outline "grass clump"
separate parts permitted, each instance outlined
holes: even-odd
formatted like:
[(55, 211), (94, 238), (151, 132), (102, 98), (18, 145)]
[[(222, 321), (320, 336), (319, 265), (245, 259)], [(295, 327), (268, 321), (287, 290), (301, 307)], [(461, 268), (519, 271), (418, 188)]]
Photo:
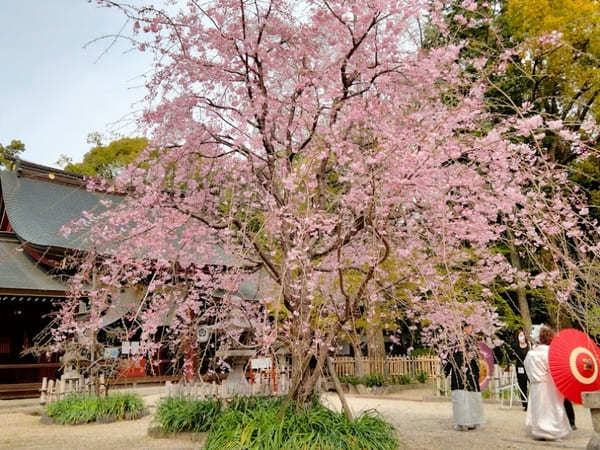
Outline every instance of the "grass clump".
[(382, 374), (372, 374), (364, 377), (364, 384), (368, 387), (381, 387), (384, 383), (384, 378)]
[(412, 380), (409, 374), (402, 374), (400, 375), (395, 375), (391, 377), (391, 384), (407, 385), (412, 383)]
[(426, 382), (428, 379), (428, 374), (423, 371), (421, 371), (417, 373), (416, 378), (417, 381), (422, 384), (426, 383)]
[(340, 376), (339, 379), (340, 383), (345, 383), (353, 385), (363, 384), (363, 379), (358, 377), (352, 376)]
[(388, 424), (373, 410), (358, 417), (354, 422), (349, 422), (343, 414), (334, 412), (319, 404), (317, 400), (308, 405), (303, 406), (287, 405), (280, 419), (279, 413), (283, 405), (283, 399), (255, 398), (243, 398), (235, 400), (221, 414), (211, 428), (205, 446), (206, 450), (234, 449), (265, 450), (285, 448), (291, 450), (309, 449), (332, 450), (357, 450), (361, 449), (384, 450), (396, 449), (398, 445), (393, 428)]
[(57, 423), (64, 424), (82, 424), (102, 420), (130, 420), (139, 418), (143, 416), (145, 412), (145, 407), (141, 398), (135, 394), (116, 394), (103, 397), (84, 395), (71, 395), (58, 401), (51, 403), (47, 406), (45, 411), (47, 416)]
[(379, 387), (385, 385), (385, 380), (382, 374), (372, 374), (361, 377), (349, 376), (342, 376), (338, 378), (341, 383), (346, 383), (354, 385), (363, 384), (369, 387)]
[(220, 402), (216, 400), (189, 400), (182, 397), (171, 397), (160, 402), (157, 409), (155, 418), (163, 431), (174, 432), (204, 432), (208, 431), (217, 417), (221, 414), (222, 406)]

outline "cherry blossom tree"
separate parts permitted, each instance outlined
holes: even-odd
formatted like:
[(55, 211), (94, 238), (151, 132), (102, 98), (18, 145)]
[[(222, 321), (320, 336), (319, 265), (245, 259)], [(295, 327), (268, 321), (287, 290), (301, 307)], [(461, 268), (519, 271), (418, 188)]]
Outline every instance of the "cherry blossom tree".
[[(510, 123), (492, 118), (483, 105), (486, 85), (457, 62), (461, 45), (451, 45), (424, 51), (411, 39), (424, 15), (435, 23), (441, 3), (431, 10), (426, 0), (301, 0), (191, 0), (180, 6), (167, 1), (164, 8), (98, 0), (101, 5), (118, 8), (132, 21), (134, 47), (155, 53), (155, 69), (148, 82), (147, 109), (140, 123), (153, 140), (139, 164), (130, 166), (112, 183), (92, 181), (92, 188), (127, 195), (112, 204), (107, 214), (85, 216), (74, 226), (89, 230), (90, 250), (73, 280), (73, 298), (88, 295), (93, 306), (89, 320), (75, 321), (75, 302), (65, 304), (55, 336), (57, 342), (100, 328), (103, 314), (113, 306), (115, 289), (145, 285), (140, 301), (125, 316), (141, 330), (143, 350), (150, 353), (159, 345), (155, 336), (168, 315), (170, 341), (190, 351), (196, 351), (195, 330), (199, 323), (231, 323), (234, 310), (252, 325), (254, 344), (267, 354), (282, 347), (290, 352), (293, 364), (290, 398), (303, 403), (310, 398), (341, 333), (352, 331), (355, 318), (383, 303), (408, 311), (409, 317), (426, 324), (425, 335), (448, 348), (465, 320), (490, 341), (500, 324), (484, 288), (496, 278), (516, 276), (506, 259), (489, 249), (506, 231), (506, 223), (537, 215), (546, 193), (526, 188), (558, 177), (534, 146), (516, 142), (509, 137), (545, 128), (542, 119), (524, 117)], [(468, 296), (452, 287), (466, 278), (482, 288)], [(271, 281), (251, 295), (242, 294), (262, 274)], [(556, 204), (544, 210), (558, 220), (568, 207)], [(241, 340), (241, 336), (230, 326), (228, 338)]]

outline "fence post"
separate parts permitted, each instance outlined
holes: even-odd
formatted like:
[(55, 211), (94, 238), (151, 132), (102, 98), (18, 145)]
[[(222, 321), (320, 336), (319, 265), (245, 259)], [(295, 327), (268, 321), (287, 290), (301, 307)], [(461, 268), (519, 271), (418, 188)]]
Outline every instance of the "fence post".
[(100, 373), (99, 381), (100, 385), (99, 386), (99, 396), (102, 397), (106, 396), (105, 376), (104, 376), (103, 372), (101, 375)]
[(43, 377), (42, 382), (41, 392), (40, 397), (40, 404), (44, 405), (46, 403), (47, 393), (48, 382), (47, 377)]
[(53, 401), (54, 389), (54, 380), (49, 380), (48, 383), (48, 403), (50, 403)]

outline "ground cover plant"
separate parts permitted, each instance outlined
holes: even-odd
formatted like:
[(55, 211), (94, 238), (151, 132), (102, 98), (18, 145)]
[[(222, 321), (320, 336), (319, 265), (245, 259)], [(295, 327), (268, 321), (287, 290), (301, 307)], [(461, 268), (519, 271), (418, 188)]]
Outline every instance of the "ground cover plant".
[(65, 398), (49, 404), (44, 413), (56, 423), (65, 424), (82, 424), (96, 421), (107, 420), (131, 420), (140, 418), (145, 414), (146, 410), (143, 401), (138, 395), (132, 394), (116, 394), (105, 397), (82, 395), (70, 395)]
[(411, 377), (407, 374), (404, 374), (400, 375), (396, 375), (391, 378), (392, 384), (402, 384), (400, 385), (410, 384), (412, 381)]
[(162, 431), (175, 432), (205, 432), (209, 430), (214, 421), (218, 418), (222, 411), (222, 406), (221, 402), (213, 399), (201, 400), (189, 400), (183, 397), (171, 397), (160, 402), (157, 408), (155, 419), (160, 426)]
[(323, 406), (314, 399), (311, 403), (301, 406), (290, 403), (284, 406), (284, 399), (252, 398), (234, 400), (221, 414), (210, 430), (205, 447), (208, 450), (227, 449), (333, 449), (338, 450), (349, 449), (394, 449), (399, 446), (392, 427), (388, 424), (374, 411), (366, 412), (351, 422), (341, 413), (334, 412)]
[(425, 371), (419, 371), (416, 376), (416, 380), (420, 383), (425, 384), (428, 378), (428, 377), (427, 373), (423, 372)]
[[(351, 376), (343, 376), (339, 377), (340, 382), (355, 385), (362, 384), (368, 387), (379, 387), (385, 385), (390, 385), (399, 384), (403, 385), (412, 383), (413, 381), (410, 375), (406, 374), (396, 375), (392, 375), (386, 378), (381, 374), (372, 374), (361, 377)], [(419, 372), (414, 380), (424, 384), (427, 380), (427, 374), (424, 372)]]

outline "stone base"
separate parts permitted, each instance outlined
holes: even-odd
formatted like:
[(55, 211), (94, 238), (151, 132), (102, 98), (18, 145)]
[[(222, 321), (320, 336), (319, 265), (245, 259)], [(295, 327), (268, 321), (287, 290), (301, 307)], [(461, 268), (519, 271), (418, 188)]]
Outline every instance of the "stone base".
[(149, 428), (147, 433), (149, 437), (157, 439), (182, 439), (191, 441), (196, 442), (202, 442), (206, 439), (207, 433), (185, 432), (175, 432), (165, 431), (159, 426), (155, 426)]
[(586, 450), (600, 450), (600, 436), (598, 433), (594, 433), (591, 438), (586, 447)]

